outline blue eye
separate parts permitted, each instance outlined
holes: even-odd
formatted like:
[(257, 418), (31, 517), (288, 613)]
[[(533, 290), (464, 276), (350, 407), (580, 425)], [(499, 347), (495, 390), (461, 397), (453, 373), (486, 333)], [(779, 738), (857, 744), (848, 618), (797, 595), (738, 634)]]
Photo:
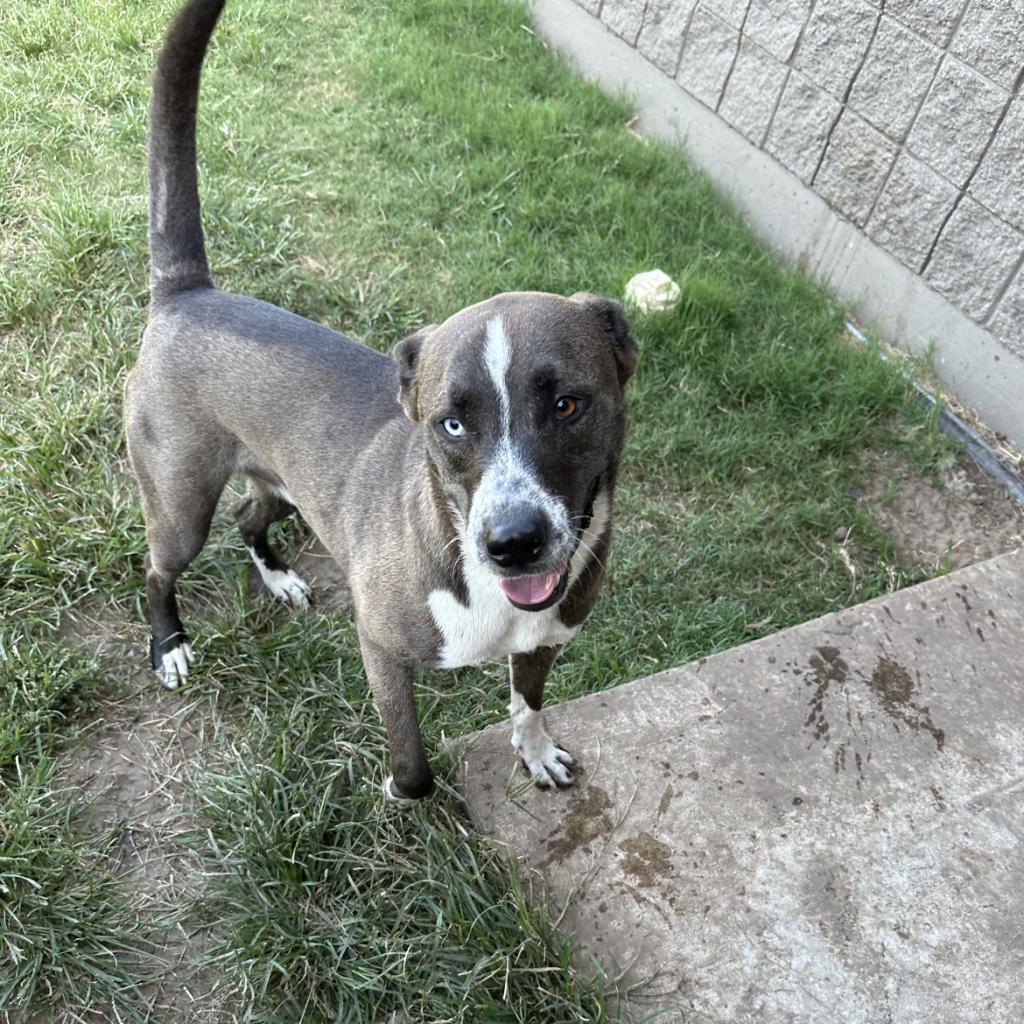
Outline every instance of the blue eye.
[(442, 422), (442, 426), (448, 435), (455, 438), (462, 437), (465, 433), (465, 427), (459, 419), (453, 417), (447, 417)]

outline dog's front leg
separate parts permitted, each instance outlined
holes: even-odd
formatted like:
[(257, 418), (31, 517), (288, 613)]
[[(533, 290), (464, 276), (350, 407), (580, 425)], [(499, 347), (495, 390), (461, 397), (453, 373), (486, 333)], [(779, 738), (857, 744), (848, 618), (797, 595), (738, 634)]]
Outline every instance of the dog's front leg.
[(413, 666), (395, 657), (360, 634), (360, 647), (369, 683), (386, 728), (390, 751), (391, 773), (384, 782), (384, 792), (388, 799), (407, 808), (429, 794), (433, 787), (433, 776), (426, 759), (417, 719), (413, 688), (415, 670)]
[(511, 701), (509, 708), (513, 729), (511, 743), (537, 786), (543, 788), (571, 786), (575, 782), (572, 770), (575, 763), (571, 755), (557, 745), (546, 731), (541, 711), (545, 681), (559, 649), (555, 647), (541, 647), (528, 654), (517, 654), (510, 656)]

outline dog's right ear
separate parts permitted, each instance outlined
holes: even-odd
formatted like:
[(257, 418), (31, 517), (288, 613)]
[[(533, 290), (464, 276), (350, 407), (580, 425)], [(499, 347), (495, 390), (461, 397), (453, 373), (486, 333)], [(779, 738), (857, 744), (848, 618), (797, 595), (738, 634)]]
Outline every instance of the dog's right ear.
[(414, 422), (419, 420), (418, 399), (418, 369), (422, 345), (426, 338), (436, 329), (437, 325), (433, 324), (421, 328), (398, 343), (392, 351), (392, 356), (397, 365), (400, 387), (398, 399), (407, 417)]

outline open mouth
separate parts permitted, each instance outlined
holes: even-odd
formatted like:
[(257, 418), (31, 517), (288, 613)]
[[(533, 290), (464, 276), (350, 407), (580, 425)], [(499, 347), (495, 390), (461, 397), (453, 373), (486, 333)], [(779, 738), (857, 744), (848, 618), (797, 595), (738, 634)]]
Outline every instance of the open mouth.
[(500, 578), (498, 582), (509, 601), (516, 607), (522, 610), (537, 611), (549, 607), (561, 598), (565, 590), (568, 574), (567, 565), (557, 571), (509, 578)]

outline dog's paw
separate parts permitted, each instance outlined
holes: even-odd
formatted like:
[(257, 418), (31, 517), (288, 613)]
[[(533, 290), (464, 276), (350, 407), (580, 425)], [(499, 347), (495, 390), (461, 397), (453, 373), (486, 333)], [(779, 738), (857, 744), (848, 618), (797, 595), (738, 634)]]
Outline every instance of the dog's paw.
[(312, 602), (312, 589), (294, 570), (288, 568), (275, 569), (270, 567), (259, 555), (254, 548), (248, 547), (248, 551), (260, 574), (263, 583), (275, 599), (301, 610), (307, 609)]
[(180, 644), (163, 654), (157, 672), (160, 682), (166, 689), (173, 690), (178, 688), (187, 678), (194, 657), (190, 644), (186, 642)]
[(395, 789), (394, 779), (392, 775), (388, 775), (384, 781), (383, 790), (385, 796), (387, 800), (401, 810), (408, 810), (414, 807), (420, 802), (418, 799), (400, 796)]
[(572, 755), (560, 747), (545, 731), (541, 730), (536, 735), (514, 739), (513, 745), (522, 763), (537, 786), (544, 789), (554, 786), (562, 789), (571, 786), (576, 782), (572, 771), (576, 763)]
[(310, 606), (312, 599), (312, 592), (310, 586), (296, 573), (290, 569), (284, 572), (271, 570), (263, 577), (266, 585), (276, 599), (286, 603), (296, 609), (305, 610)]

